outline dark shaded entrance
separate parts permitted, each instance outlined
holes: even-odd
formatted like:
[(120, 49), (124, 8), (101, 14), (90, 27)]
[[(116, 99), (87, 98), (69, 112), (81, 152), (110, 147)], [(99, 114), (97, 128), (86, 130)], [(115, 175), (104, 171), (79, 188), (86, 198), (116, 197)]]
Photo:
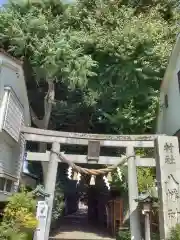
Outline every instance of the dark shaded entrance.
[(110, 199), (109, 195), (110, 193), (104, 184), (104, 182), (101, 178), (96, 180), (96, 185), (92, 186), (86, 183), (90, 180), (82, 177), (82, 179), (79, 185), (77, 185), (77, 181), (67, 179), (67, 175), (62, 173), (67, 172), (66, 166), (63, 164), (59, 164), (58, 180), (61, 180), (61, 184), (63, 185), (65, 201), (65, 208), (64, 215), (60, 218), (55, 226), (54, 231), (52, 228), (51, 236), (54, 239), (102, 239), (108, 240), (113, 239), (108, 232), (106, 226), (107, 217), (106, 214), (106, 205), (109, 199)]
[(103, 185), (101, 189), (95, 186), (90, 186), (88, 190), (88, 219), (91, 224), (97, 224), (101, 227), (106, 227), (107, 225), (107, 219), (106, 206), (108, 202), (110, 199), (110, 193)]
[(72, 214), (66, 216), (59, 222), (59, 226), (56, 231), (55, 231), (50, 235), (53, 236), (49, 239), (57, 239), (78, 240), (82, 240), (80, 239), (89, 240), (102, 240), (100, 239), (107, 240), (112, 240), (115, 238), (111, 238), (105, 228), (103, 228), (96, 224), (90, 224), (88, 220), (88, 213), (87, 209), (80, 208), (78, 211)]

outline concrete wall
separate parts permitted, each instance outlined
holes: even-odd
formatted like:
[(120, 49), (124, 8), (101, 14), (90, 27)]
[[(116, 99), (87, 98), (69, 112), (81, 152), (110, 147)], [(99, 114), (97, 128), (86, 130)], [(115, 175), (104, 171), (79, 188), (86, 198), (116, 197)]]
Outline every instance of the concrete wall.
[[(161, 133), (169, 135), (174, 135), (180, 128), (180, 93), (178, 80), (178, 76), (177, 74), (180, 69), (180, 53), (179, 55), (176, 64), (172, 72), (171, 79), (168, 80), (168, 87), (164, 88), (161, 88), (160, 100), (161, 110), (159, 114), (159, 119), (158, 124), (157, 133)], [(168, 97), (168, 107), (165, 106), (165, 97), (166, 93)]]
[(30, 120), (29, 105), (28, 101), (27, 92), (24, 76), (22, 66), (18, 64), (10, 58), (0, 53), (0, 100), (2, 100), (4, 93), (4, 87), (11, 87), (17, 96), (20, 102), (23, 106), (24, 108), (25, 124), (28, 125), (30, 124)]
[[(25, 148), (25, 143), (23, 135), (20, 133), (21, 129), (21, 126), (25, 124), (27, 127), (30, 123), (30, 119), (29, 106), (24, 76), (22, 66), (15, 61), (10, 57), (6, 56), (2, 53), (0, 53), (0, 176), (2, 182), (5, 179), (4, 191), (2, 186), (1, 189), (0, 201), (4, 201), (4, 197), (6, 199), (7, 192), (13, 192), (17, 190), (19, 185), (20, 174), (21, 174)], [(12, 187), (6, 187), (10, 180)]]

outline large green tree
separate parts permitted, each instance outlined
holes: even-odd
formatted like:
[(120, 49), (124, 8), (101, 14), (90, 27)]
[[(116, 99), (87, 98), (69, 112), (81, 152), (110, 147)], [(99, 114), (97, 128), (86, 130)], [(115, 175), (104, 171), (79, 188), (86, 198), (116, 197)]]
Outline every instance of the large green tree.
[[(31, 114), (33, 122), (37, 127), (47, 129), (50, 124), (56, 128), (56, 121), (51, 121), (52, 109), (56, 110), (59, 106), (64, 105), (60, 101), (72, 94), (77, 95), (75, 88), (79, 89), (79, 94), (82, 100), (86, 97), (82, 92), (82, 89), (87, 85), (88, 77), (94, 75), (93, 69), (96, 65), (95, 61), (93, 61), (90, 55), (85, 53), (83, 47), (79, 43), (79, 39), (86, 39), (87, 36), (81, 32), (68, 28), (64, 27), (64, 15), (67, 7), (59, 1), (30, 1), (23, 0), (21, 1), (12, 1), (0, 10), (0, 46), (16, 57), (20, 58), (24, 60), (24, 66), (28, 89), (29, 96), (31, 107)], [(40, 151), (46, 151), (46, 145), (41, 143), (39, 147)], [(44, 165), (44, 175), (46, 171), (45, 164)]]
[[(78, 125), (78, 121), (72, 122), (73, 118), (77, 120), (77, 116), (86, 111), (88, 124), (84, 130), (103, 132), (143, 133), (151, 131), (155, 116), (159, 86), (166, 67), (168, 58), (177, 34), (177, 21), (179, 17), (176, 7), (176, 0), (148, 0), (138, 1), (126, 0), (106, 1), (88, 0), (78, 1), (73, 4), (64, 4), (58, 0), (43, 0), (39, 1), (27, 0), (11, 1), (0, 13), (0, 45), (14, 55), (25, 60), (26, 70), (32, 73), (27, 75), (29, 87), (30, 102), (36, 107), (34, 103), (35, 96), (32, 81), (36, 81), (38, 88), (36, 96), (41, 106), (36, 110), (37, 117), (32, 113), (34, 123), (39, 127), (48, 128), (51, 116), (53, 124), (49, 127), (58, 129), (58, 125), (68, 129), (73, 125)], [(82, 125), (76, 129), (81, 130)], [(54, 103), (54, 107), (52, 115), (52, 107)], [(44, 102), (42, 107), (43, 96)]]
[[(179, 20), (178, 1), (172, 0), (110, 0), (82, 0), (67, 5), (58, 0), (22, 0), (20, 1), (12, 1), (0, 11), (0, 46), (18, 58), (23, 58), (31, 109), (32, 120), (37, 127), (61, 130), (106, 133), (148, 133), (154, 131), (154, 127), (160, 82), (163, 76), (172, 47), (175, 41), (178, 30), (177, 20)], [(41, 151), (46, 149), (45, 145), (41, 145)]]
[[(71, 89), (77, 86), (83, 87), (87, 85), (88, 77), (93, 75), (92, 67), (95, 67), (95, 63), (92, 59), (91, 56), (85, 53), (83, 48), (79, 43), (79, 38), (85, 39), (86, 35), (75, 30), (64, 27), (64, 14), (66, 7), (61, 2), (56, 0), (52, 1), (30, 1), (23, 0), (21, 1), (11, 1), (5, 8), (1, 9), (0, 20), (0, 29), (1, 33), (0, 40), (0, 46), (18, 58), (23, 58), (24, 60), (27, 77), (31, 85), (34, 78), (38, 86), (40, 86), (39, 93), (42, 98), (44, 93), (44, 105), (38, 113), (38, 117), (37, 118), (32, 110), (31, 114), (35, 125), (41, 128), (48, 128), (50, 118), (52, 111), (52, 107), (56, 102), (56, 86), (64, 84)], [(33, 103), (34, 94), (29, 98)]]
[(160, 83), (166, 67), (168, 58), (177, 34), (177, 20), (179, 16), (173, 1), (97, 1), (79, 1), (76, 6), (72, 6), (72, 10), (69, 16), (70, 27), (89, 33), (88, 41), (82, 43), (87, 51), (99, 65), (95, 70), (97, 77), (92, 77), (89, 81), (89, 88), (96, 92), (98, 111), (95, 113), (100, 116), (98, 119), (104, 127), (105, 131), (120, 133), (142, 133), (149, 132), (154, 130), (153, 126), (156, 115), (156, 109), (158, 98), (158, 94)]

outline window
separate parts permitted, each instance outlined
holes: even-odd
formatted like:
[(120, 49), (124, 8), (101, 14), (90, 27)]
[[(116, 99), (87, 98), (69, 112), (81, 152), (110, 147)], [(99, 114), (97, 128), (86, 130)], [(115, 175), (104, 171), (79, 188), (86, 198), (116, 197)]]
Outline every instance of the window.
[(6, 182), (5, 178), (0, 178), (0, 191), (4, 191), (5, 182)]
[(6, 104), (6, 109), (3, 124), (3, 129), (18, 143), (20, 131), (23, 117), (23, 108), (19, 101), (19, 100), (13, 91), (8, 89), (8, 90), (5, 91), (9, 91), (8, 100)]
[(12, 182), (13, 184), (12, 180), (8, 180), (7, 178), (6, 183), (6, 187), (5, 191), (7, 192), (11, 192), (12, 188)]
[(0, 191), (11, 192), (13, 184), (13, 181), (5, 178), (0, 177)]
[(165, 98), (164, 102), (165, 100), (165, 107), (168, 108), (168, 95), (166, 93)]
[(179, 92), (180, 90), (180, 70), (177, 74), (179, 87)]

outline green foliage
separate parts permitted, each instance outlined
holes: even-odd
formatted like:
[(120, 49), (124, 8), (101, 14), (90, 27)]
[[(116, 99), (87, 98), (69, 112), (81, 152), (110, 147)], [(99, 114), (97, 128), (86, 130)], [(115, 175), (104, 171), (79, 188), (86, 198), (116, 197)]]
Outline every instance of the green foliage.
[[(155, 168), (145, 167), (139, 167), (137, 168), (137, 172), (138, 188), (139, 192), (142, 192), (147, 190), (152, 187), (153, 187), (156, 176)], [(142, 157), (145, 157), (153, 155), (153, 150), (151, 149), (146, 150), (141, 148), (142, 149), (136, 149), (136, 155), (138, 155)]]
[(130, 231), (119, 231), (118, 235), (117, 236), (117, 240), (130, 240), (131, 238), (131, 236)]
[[(80, 84), (84, 86), (87, 82), (87, 77), (95, 74), (91, 70), (96, 64), (89, 55), (85, 54), (82, 47), (78, 42), (79, 38), (86, 39), (86, 35), (80, 33), (63, 27), (63, 11), (64, 7), (60, 1), (33, 1), (26, 0), (22, 1), (11, 1), (5, 10), (1, 8), (0, 17), (0, 29), (1, 33), (0, 38), (0, 46), (6, 49), (15, 56), (20, 57), (27, 58), (30, 62), (34, 70), (37, 82), (41, 79), (51, 81), (64, 81), (69, 84), (72, 85)], [(55, 7), (57, 12), (55, 15)]]
[(171, 230), (170, 236), (169, 240), (180, 240), (180, 224), (178, 224), (173, 228)]
[(159, 234), (157, 233), (152, 233), (152, 240), (159, 240), (160, 238)]
[(6, 207), (6, 211), (7, 209), (12, 212), (13, 212), (22, 207), (27, 209), (28, 212), (33, 213), (36, 211), (36, 202), (33, 198), (33, 195), (25, 190), (26, 189), (21, 189), (21, 191), (15, 194), (10, 197), (9, 197), (7, 206)]
[(11, 224), (9, 224), (5, 222), (3, 222), (0, 226), (0, 239), (3, 240), (29, 240), (27, 234), (20, 232), (20, 230), (15, 227)]
[(126, 133), (142, 133), (151, 131), (153, 126), (156, 114), (156, 107), (158, 100), (158, 92), (160, 84), (160, 80), (162, 79), (169, 55), (177, 32), (175, 19), (177, 18), (176, 10), (168, 22), (163, 18), (160, 12), (160, 6), (156, 5), (147, 11), (137, 13), (135, 8), (130, 5), (123, 5), (121, 1), (117, 2), (105, 1), (79, 1), (75, 10), (73, 5), (70, 20), (74, 27), (78, 27), (90, 34), (89, 41), (84, 43), (87, 51), (91, 54), (98, 64), (98, 68), (96, 70), (97, 76), (94, 80), (90, 82), (90, 87), (96, 92), (98, 97), (97, 101), (101, 109), (101, 123), (106, 125), (109, 132)]
[[(0, 11), (0, 46), (8, 51), (16, 57), (27, 59), (32, 67), (36, 81), (45, 80), (57, 80), (56, 102), (51, 120), (54, 127), (58, 126), (67, 130), (102, 132), (111, 133), (139, 133), (152, 132), (154, 127), (160, 82), (163, 76), (172, 47), (175, 41), (178, 30), (177, 22), (179, 18), (179, 14), (177, 6), (178, 1), (170, 0), (133, 1), (129, 0), (114, 1), (82, 0), (74, 4), (63, 4), (58, 0), (48, 0), (34, 1), (25, 0), (21, 1), (12, 1), (5, 9)], [(33, 90), (32, 99), (30, 96), (30, 102), (37, 98)], [(38, 97), (42, 94), (37, 91)], [(41, 116), (39, 108), (37, 113)]]
[(57, 184), (56, 185), (54, 200), (52, 214), (52, 221), (55, 220), (57, 220), (62, 214), (62, 213), (64, 206), (64, 201), (63, 199), (64, 195), (60, 187), (60, 184), (59, 183)]
[[(155, 169), (147, 167), (143, 168), (144, 167), (138, 167), (137, 170), (137, 174), (138, 188), (139, 192), (143, 192), (149, 189), (154, 186), (154, 181), (156, 176), (155, 173)], [(120, 192), (126, 194), (128, 191), (128, 182), (127, 180), (128, 176), (127, 172), (127, 168), (123, 167), (125, 168), (122, 168), (122, 172), (123, 176), (122, 180), (120, 180), (118, 175), (115, 171), (112, 175), (112, 181), (111, 185), (116, 188)]]
[[(137, 174), (138, 188), (139, 192), (141, 192), (145, 191), (154, 186), (154, 181), (156, 177), (156, 175), (155, 168), (145, 167), (137, 167)], [(119, 192), (124, 193), (126, 194), (128, 191), (128, 181), (127, 183), (128, 175), (128, 171), (127, 167), (121, 167), (122, 176), (122, 180), (120, 180), (116, 170), (114, 173), (113, 171), (112, 178), (112, 186), (119, 190)], [(138, 148), (137, 150), (136, 148), (135, 154), (142, 157), (152, 156), (153, 154), (153, 150), (151, 149), (146, 149)]]
[(127, 167), (122, 167), (120, 168), (122, 175), (122, 179), (119, 178), (117, 171), (112, 172), (112, 184), (111, 182), (112, 187), (118, 190), (121, 194), (124, 193), (122, 194), (127, 194), (128, 190), (127, 175)]
[[(118, 235), (117, 233), (117, 238), (115, 239), (120, 240), (131, 240), (131, 236), (130, 231), (119, 231)], [(159, 240), (159, 235), (156, 233), (151, 233), (151, 236), (152, 240)], [(175, 238), (171, 239), (173, 240), (177, 238)], [(177, 239), (178, 240), (178, 237)]]
[(33, 233), (37, 225), (36, 214), (35, 216), (36, 208), (36, 202), (31, 194), (26, 192), (23, 190), (22, 192), (14, 194), (14, 195), (10, 197), (8, 203), (5, 208), (3, 218), (3, 220), (0, 226), (0, 239), (5, 240), (31, 240), (33, 235)]
[[(15, 1), (13, 0), (4, 8), (0, 8), (0, 46), (15, 56), (23, 59), (29, 63), (27, 84), (30, 102), (35, 109), (39, 117), (43, 117), (43, 102), (47, 89), (43, 84), (48, 81), (55, 81), (56, 91), (51, 120), (50, 128), (59, 129), (68, 131), (128, 134), (135, 133), (139, 134), (154, 132), (157, 105), (158, 101), (160, 82), (163, 77), (170, 53), (176, 39), (179, 18), (178, 1), (174, 0), (150, 0), (136, 1), (128, 0), (114, 1), (82, 0), (72, 4), (64, 4), (58, 0), (42, 0), (38, 1), (28, 0)], [(140, 191), (151, 185), (153, 173), (148, 169), (138, 170), (139, 187)], [(37, 84), (32, 84), (34, 78)]]
[(155, 178), (155, 170), (153, 168), (145, 167), (147, 168), (139, 167), (137, 168), (138, 184), (138, 188), (139, 192), (142, 192), (147, 190), (152, 187), (153, 187)]

